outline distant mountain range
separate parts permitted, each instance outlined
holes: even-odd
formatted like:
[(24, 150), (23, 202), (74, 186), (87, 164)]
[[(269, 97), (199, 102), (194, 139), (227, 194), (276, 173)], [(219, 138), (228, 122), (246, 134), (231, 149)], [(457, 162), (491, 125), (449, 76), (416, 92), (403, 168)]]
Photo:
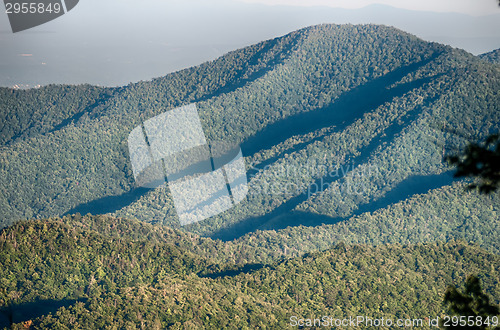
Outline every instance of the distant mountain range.
[[(11, 34), (6, 17), (3, 22), (0, 16), (0, 30), (4, 31), (0, 53), (0, 86), (10, 87), (14, 86), (29, 87), (54, 83), (74, 84), (87, 83), (105, 86), (119, 86), (142, 80), (148, 80), (214, 59), (230, 51), (268, 39), (286, 34), (290, 31), (321, 23), (382, 24), (395, 27), (416, 35), (425, 40), (443, 43), (466, 50), (476, 55), (500, 48), (500, 8), (487, 16), (476, 16), (454, 13), (438, 13), (406, 10), (380, 5), (374, 5), (354, 10), (326, 7), (273, 6), (223, 1), (149, 2), (145, 4), (124, 5), (121, 1), (111, 0), (106, 7), (99, 7), (99, 15), (90, 1), (67, 17), (18, 34)], [(20, 56), (27, 53), (32, 56)], [(94, 24), (87, 24), (90, 19)]]

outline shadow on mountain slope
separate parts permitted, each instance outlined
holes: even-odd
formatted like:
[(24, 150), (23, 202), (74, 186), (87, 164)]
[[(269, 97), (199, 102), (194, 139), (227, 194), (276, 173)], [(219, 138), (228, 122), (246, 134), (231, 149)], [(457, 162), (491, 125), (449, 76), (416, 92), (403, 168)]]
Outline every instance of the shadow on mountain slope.
[[(46, 133), (52, 133), (60, 130), (72, 123), (76, 123), (84, 114), (88, 114), (92, 113), (92, 111), (98, 107), (104, 105), (107, 101), (113, 97), (113, 94), (109, 95), (105, 94), (99, 98), (92, 104), (83, 110), (83, 111), (76, 113), (70, 117), (63, 120), (58, 124), (56, 125), (50, 130)], [(118, 89), (109, 89), (113, 91)]]
[(101, 214), (112, 213), (133, 203), (152, 189), (140, 187), (138, 187), (120, 195), (112, 196), (108, 196), (87, 202), (88, 203), (83, 203), (68, 211), (64, 215), (79, 213), (84, 215), (89, 213), (95, 215)]
[[(292, 33), (292, 34), (279, 38), (277, 38), (266, 41), (264, 47), (251, 56), (246, 63), (248, 65), (243, 69), (236, 69), (236, 73), (232, 82), (219, 88), (209, 94), (192, 101), (195, 102), (201, 102), (223, 94), (231, 93), (260, 78), (290, 57), (294, 48), (294, 46), (298, 44), (303, 35), (299, 33)], [(269, 53), (272, 54), (272, 58), (266, 61), (265, 66), (262, 65), (261, 59)]]
[(287, 214), (280, 219), (276, 218), (271, 220), (258, 229), (264, 230), (275, 229), (273, 230), (283, 229), (290, 226), (296, 226), (301, 225), (311, 227), (323, 224), (333, 224), (347, 220), (352, 217), (368, 212), (374, 212), (378, 210), (383, 209), (393, 204), (406, 200), (416, 194), (422, 194), (426, 193), (430, 190), (439, 188), (451, 184), (454, 180), (452, 171), (446, 173), (424, 176), (426, 175), (416, 175), (409, 177), (398, 184), (382, 197), (369, 203), (362, 205), (350, 215), (346, 217), (332, 217), (324, 215), (307, 213), (308, 212), (293, 211)]
[(55, 313), (60, 307), (68, 307), (79, 301), (86, 301), (84, 300), (65, 299), (63, 300), (41, 300), (11, 305), (7, 307), (2, 307), (0, 310), (0, 328), (9, 328), (14, 323), (19, 323), (29, 321), (50, 313)]
[[(328, 134), (323, 134), (306, 142), (295, 145), (292, 147), (283, 151), (277, 155), (269, 158), (254, 166), (248, 171), (248, 177), (250, 178), (255, 175), (258, 171), (275, 162), (286, 154), (296, 152), (304, 148), (308, 145), (317, 141), (322, 141)], [(422, 87), (425, 84), (441, 76), (441, 74), (435, 76), (419, 79), (412, 82), (403, 84), (391, 89), (391, 98), (400, 96), (416, 88)], [(335, 125), (335, 131), (341, 131), (358, 119), (357, 117), (351, 120), (340, 123), (329, 125), (331, 126)], [(371, 108), (368, 110), (374, 110), (389, 100), (385, 100), (375, 104), (375, 108)], [(438, 98), (436, 97), (425, 100), (425, 104), (431, 104)], [(318, 129), (320, 129), (329, 127), (328, 123), (322, 122), (323, 126)], [(394, 126), (387, 130), (394, 130)], [(369, 112), (366, 111), (362, 113)], [(347, 110), (346, 106), (345, 110)]]
[[(300, 204), (306, 201), (309, 197), (307, 191), (303, 193), (291, 198), (270, 212), (262, 216), (249, 218), (226, 227), (210, 236), (214, 239), (220, 239), (225, 241), (234, 239), (242, 236), (259, 228), (273, 219), (288, 214)], [(347, 164), (361, 164), (366, 163), (374, 150), (380, 146), (393, 140), (397, 134), (401, 132), (404, 128), (416, 119), (424, 107), (421, 106), (406, 114), (401, 123), (394, 123), (388, 127), (377, 137), (373, 138), (369, 144), (360, 150), (360, 155), (350, 160)], [(343, 178), (344, 177), (333, 177), (328, 175), (317, 179), (308, 186), (322, 186), (326, 184), (330, 184)], [(432, 98), (425, 101), (426, 104), (431, 104), (436, 98)]]
[[(417, 70), (437, 57), (441, 53), (437, 53), (428, 59), (398, 69), (343, 94), (332, 104), (324, 108), (285, 118), (268, 126), (262, 131), (251, 137), (241, 145), (242, 153), (247, 156), (280, 143), (293, 136), (303, 134), (334, 125), (339, 125), (340, 129), (349, 125), (365, 113), (375, 109), (384, 103), (396, 97), (401, 96), (411, 90), (419, 88), (436, 77), (423, 78), (388, 89), (390, 86), (399, 81), (408, 74)], [(64, 214), (72, 214), (77, 213), (85, 214), (90, 213), (95, 215), (114, 212), (133, 203), (150, 190), (145, 188), (137, 188), (117, 196), (107, 196), (79, 205)], [(276, 157), (261, 164), (257, 168), (276, 160)], [(247, 176), (251, 176), (256, 172), (249, 172)], [(305, 147), (301, 145), (294, 149)]]
[(230, 269), (214, 273), (205, 274), (201, 274), (198, 276), (205, 278), (209, 278), (214, 279), (227, 276), (233, 277), (243, 273), (248, 274), (261, 269), (265, 267), (269, 267), (268, 265), (260, 264), (261, 263), (258, 263), (254, 264), (245, 264), (242, 266), (236, 269)]
[[(414, 175), (402, 181), (382, 197), (372, 202), (362, 205), (350, 215), (346, 217), (333, 217), (325, 215), (289, 210), (285, 211), (279, 208), (265, 216), (252, 218), (239, 222), (228, 228), (221, 230), (210, 237), (227, 241), (233, 240), (241, 237), (256, 230), (277, 230), (286, 228), (292, 226), (305, 226), (312, 227), (324, 224), (335, 224), (347, 220), (353, 216), (359, 215), (366, 212), (373, 212), (380, 209), (383, 209), (395, 203), (406, 200), (415, 194), (421, 194), (426, 193), (430, 190), (439, 188), (452, 183), (454, 179), (452, 172), (444, 172), (446, 173), (425, 176), (423, 175)], [(292, 203), (293, 208), (297, 203)]]
[(372, 80), (348, 91), (339, 96), (334, 102), (323, 108), (287, 117), (269, 125), (246, 140), (241, 145), (244, 156), (251, 156), (263, 149), (268, 149), (294, 136), (306, 134), (323, 128), (338, 125), (340, 129), (351, 124), (365, 113), (378, 107), (383, 104), (412, 90), (421, 87), (434, 78), (423, 78), (391, 88), (389, 87), (398, 82), (404, 77), (429, 63), (442, 53), (436, 53), (428, 59), (399, 68), (381, 77)]

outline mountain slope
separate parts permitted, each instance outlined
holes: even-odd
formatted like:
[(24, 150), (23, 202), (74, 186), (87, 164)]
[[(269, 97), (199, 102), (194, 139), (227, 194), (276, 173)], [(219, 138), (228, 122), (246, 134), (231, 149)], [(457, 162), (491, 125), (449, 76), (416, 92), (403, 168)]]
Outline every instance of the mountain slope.
[(499, 64), (500, 62), (500, 49), (497, 49), (490, 52), (483, 54), (479, 55), (480, 58), (487, 61), (492, 63)]
[[(221, 216), (192, 226), (189, 230), (219, 238), (231, 239), (281, 218), (280, 228), (301, 223), (292, 221), (293, 212), (301, 212), (301, 220), (311, 225), (314, 219), (331, 222), (344, 220), (361, 211), (374, 211), (383, 200), (393, 203), (404, 199), (396, 191), (407, 191), (406, 197), (452, 183), (442, 158), (446, 153), (455, 152), (468, 141), (448, 131), (469, 132), (469, 138), (476, 139), (498, 129), (499, 118), (498, 82), (498, 70), (488, 65), (484, 66), (466, 54), (450, 52), (422, 65), (392, 88), (393, 92), (381, 97), (376, 92), (379, 81), (363, 84), (367, 91), (352, 91), (345, 93), (329, 108), (321, 109), (336, 114), (342, 111), (352, 112), (354, 107), (360, 108), (360, 118), (337, 125), (294, 136), (282, 143), (253, 155), (248, 161), (250, 165), (250, 195), (245, 202)], [(169, 196), (160, 191), (152, 191), (114, 214), (150, 221), (159, 221), (175, 227), (177, 222)], [(345, 190), (350, 184), (362, 188), (357, 194)], [(280, 133), (287, 135), (290, 127), (286, 121)], [(483, 219), (490, 222), (497, 221), (494, 216)], [(460, 200), (461, 190), (455, 190), (456, 197)], [(325, 114), (318, 121), (324, 123)], [(452, 223), (456, 219), (446, 218)], [(323, 186), (330, 189), (317, 189)]]
[[(341, 318), (359, 314), (397, 318), (440, 316), (444, 313), (441, 303), (446, 285), (463, 283), (467, 274), (478, 274), (496, 304), (500, 293), (500, 258), (477, 247), (460, 242), (384, 246), (376, 247), (339, 245), (328, 250), (267, 265), (249, 264), (236, 270), (232, 262), (214, 262), (214, 258), (194, 254), (186, 248), (199, 238), (164, 228), (121, 219), (88, 216), (21, 222), (0, 231), (0, 259), (3, 266), (0, 270), (0, 321), (7, 327), (9, 318), (19, 325), (30, 324), (38, 328), (66, 327), (91, 329), (107, 327), (143, 326), (147, 328), (218, 327), (287, 327), (291, 316), (318, 317), (325, 315)], [(241, 253), (232, 243), (225, 243), (215, 249), (226, 258)]]
[(68, 86), (51, 85), (43, 88), (23, 91), (4, 88), (0, 88), (0, 141), (1, 145), (12, 143), (21, 138), (31, 138), (57, 130), (67, 125), (72, 121), (76, 121), (86, 112), (90, 112), (104, 102), (113, 95), (114, 89), (98, 87), (88, 85)]
[[(499, 101), (500, 73), (497, 65), (489, 64), (465, 52), (434, 43), (428, 43), (401, 31), (385, 26), (322, 25), (304, 29), (230, 53), (214, 61), (151, 81), (134, 84), (115, 90), (96, 91), (93, 100), (103, 100), (96, 106), (85, 106), (56, 117), (57, 108), (46, 107), (46, 118), (57, 118), (47, 129), (12, 140), (30, 124), (23, 125), (14, 133), (3, 133), (11, 143), (2, 147), (0, 154), (0, 206), (3, 226), (18, 219), (48, 217), (71, 213), (106, 213), (179, 227), (169, 190), (135, 190), (126, 141), (129, 132), (142, 121), (180, 105), (196, 102), (207, 140), (212, 143), (220, 141), (241, 143), (249, 172), (249, 194), (245, 200), (227, 212), (183, 229), (207, 236), (231, 240), (260, 228), (284, 228), (291, 224), (322, 225), (326, 216), (332, 223), (346, 220), (364, 211), (375, 211), (380, 203), (393, 204), (401, 201), (395, 192), (407, 190), (406, 197), (451, 184), (442, 156), (463, 147), (467, 141), (449, 131), (467, 132), (469, 138), (478, 139), (498, 130), (500, 121)], [(20, 92), (27, 100), (44, 91)], [(483, 213), (485, 224), (495, 221), (494, 215)], [(419, 187), (412, 186), (412, 178), (422, 178)], [(4, 104), (14, 104), (6, 91)], [(303, 221), (293, 222), (296, 213), (302, 214)], [(22, 113), (28, 114), (32, 102)], [(5, 113), (18, 112), (11, 107)], [(91, 90), (90, 86), (76, 87)]]

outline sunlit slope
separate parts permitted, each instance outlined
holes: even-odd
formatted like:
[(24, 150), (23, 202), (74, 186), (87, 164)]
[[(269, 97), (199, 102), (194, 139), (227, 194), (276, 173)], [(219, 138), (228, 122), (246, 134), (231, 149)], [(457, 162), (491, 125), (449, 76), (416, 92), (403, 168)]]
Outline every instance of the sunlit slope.
[[(449, 131), (464, 132), (477, 139), (498, 129), (499, 117), (498, 105), (499, 73), (498, 68), (464, 52), (424, 41), (396, 29), (384, 26), (322, 25), (300, 30), (285, 36), (232, 52), (212, 62), (150, 81), (95, 93), (94, 102), (84, 107), (52, 120), (51, 128), (16, 139), (13, 132), (4, 135), (13, 141), (2, 147), (0, 155), (0, 212), (4, 225), (18, 219), (61, 215), (65, 213), (110, 212), (118, 215), (177, 226), (178, 221), (168, 190), (135, 191), (126, 141), (131, 130), (141, 122), (158, 114), (181, 105), (196, 102), (207, 140), (237, 142), (241, 144), (249, 172), (249, 195), (242, 203), (225, 213), (186, 228), (200, 234), (229, 239), (236, 238), (259, 227), (286, 226), (288, 217), (298, 212), (330, 219), (344, 219), (363, 210), (370, 211), (373, 203), (385, 199), (389, 204), (398, 202), (389, 192), (402, 188), (413, 177), (439, 176), (440, 184), (445, 186), (447, 168), (442, 160), (444, 154), (463, 145), (465, 140)], [(342, 193), (342, 189), (352, 178), (361, 180), (359, 194)], [(414, 190), (420, 194), (439, 186), (423, 184)], [(28, 91), (24, 98), (37, 97), (37, 91)], [(326, 178), (333, 171), (340, 171), (342, 175)], [(26, 131), (23, 126), (14, 132)]]
[(231, 243), (214, 242), (170, 229), (122, 219), (99, 217), (71, 217), (21, 222), (0, 231), (0, 321), (0, 327), (9, 327), (9, 319), (20, 326), (23, 321), (41, 328), (86, 328), (125, 327), (140, 324), (150, 329), (185, 326), (215, 328), (239, 328), (286, 327), (293, 315), (316, 316), (328, 315), (338, 318), (360, 315), (389, 318), (416, 318), (435, 317), (446, 313), (441, 303), (447, 284), (460, 285), (471, 272), (480, 277), (487, 293), (498, 303), (500, 257), (472, 245), (458, 242), (371, 247), (362, 245), (338, 245), (328, 250), (265, 265), (261, 264), (235, 265), (231, 258), (240, 258), (244, 252)]

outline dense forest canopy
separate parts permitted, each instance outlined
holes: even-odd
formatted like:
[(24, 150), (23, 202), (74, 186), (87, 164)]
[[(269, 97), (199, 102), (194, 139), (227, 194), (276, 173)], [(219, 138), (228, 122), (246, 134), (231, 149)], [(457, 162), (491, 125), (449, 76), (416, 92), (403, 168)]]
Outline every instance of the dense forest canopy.
[[(126, 141), (131, 130), (146, 119), (183, 104), (196, 103), (208, 142), (224, 141), (241, 143), (249, 172), (250, 190), (246, 199), (234, 209), (187, 229), (200, 234), (224, 236), (224, 232), (239, 224), (244, 227), (248, 219), (258, 219), (260, 226), (272, 219), (261, 219), (264, 215), (286, 211), (335, 219), (347, 218), (387, 198), (392, 203), (399, 201), (389, 193), (398, 187), (403, 190), (413, 178), (443, 175), (439, 182), (447, 183), (443, 173), (450, 169), (442, 157), (448, 151), (462, 148), (466, 143), (442, 128), (466, 131), (481, 139), (498, 129), (498, 67), (462, 51), (434, 43), (428, 43), (394, 28), (372, 25), (321, 25), (304, 29), (230, 53), (216, 60), (153, 80), (113, 89), (88, 86), (49, 86), (37, 90), (17, 91), (2, 89), (2, 114), (8, 123), (0, 131), (4, 145), (0, 154), (0, 195), (1, 221), (4, 226), (20, 219), (39, 218), (75, 213), (106, 213), (175, 226), (179, 223), (168, 190), (139, 191), (135, 188)], [(424, 193), (439, 186), (423, 184), (419, 192)], [(357, 193), (338, 193), (354, 185)], [(340, 174), (334, 177), (327, 175), (333, 171)], [(285, 168), (294, 175), (283, 175)]]
[[(410, 245), (399, 244), (377, 247), (339, 244), (325, 251), (308, 254), (302, 257), (273, 262), (269, 264), (253, 263), (244, 265), (232, 262), (241, 252), (236, 246), (226, 243), (218, 246), (215, 254), (209, 249), (220, 243), (167, 228), (104, 216), (77, 216), (34, 221), (23, 221), (0, 232), (0, 260), (3, 266), (0, 270), (0, 326), (7, 326), (10, 317), (19, 329), (28, 324), (37, 328), (66, 327), (70, 328), (139, 327), (151, 329), (197, 327), (288, 327), (292, 316), (328, 315), (334, 318), (343, 318), (350, 315), (362, 315), (397, 319), (439, 317), (447, 314), (441, 302), (447, 285), (463, 283), (470, 272), (476, 274), (483, 280), (483, 286), (496, 304), (500, 295), (500, 257), (465, 242), (434, 243)], [(272, 253), (269, 249), (261, 248), (259, 254)]]
[[(372, 25), (324, 25), (309, 27), (229, 53), (213, 61), (149, 81), (116, 88), (53, 85), (29, 90), (0, 89), (0, 313), (0, 326), (47, 328), (225, 328), (288, 327), (292, 316), (330, 315), (337, 318), (360, 314), (385, 318), (440, 317), (449, 312), (442, 303), (447, 286), (464, 284), (468, 275), (476, 275), (493, 304), (499, 304), (500, 199), (498, 190), (486, 196), (466, 189), (472, 181), (454, 178), (447, 156), (466, 153), (470, 141), (483, 141), (500, 130), (500, 71), (497, 51), (477, 57), (458, 49), (425, 41), (392, 27)], [(239, 145), (246, 163), (249, 194), (233, 208), (208, 219), (181, 227), (169, 188), (138, 188), (133, 176), (127, 143), (128, 134), (147, 120), (173, 108), (195, 103), (208, 145), (223, 143)], [(490, 142), (489, 151), (499, 153)]]

